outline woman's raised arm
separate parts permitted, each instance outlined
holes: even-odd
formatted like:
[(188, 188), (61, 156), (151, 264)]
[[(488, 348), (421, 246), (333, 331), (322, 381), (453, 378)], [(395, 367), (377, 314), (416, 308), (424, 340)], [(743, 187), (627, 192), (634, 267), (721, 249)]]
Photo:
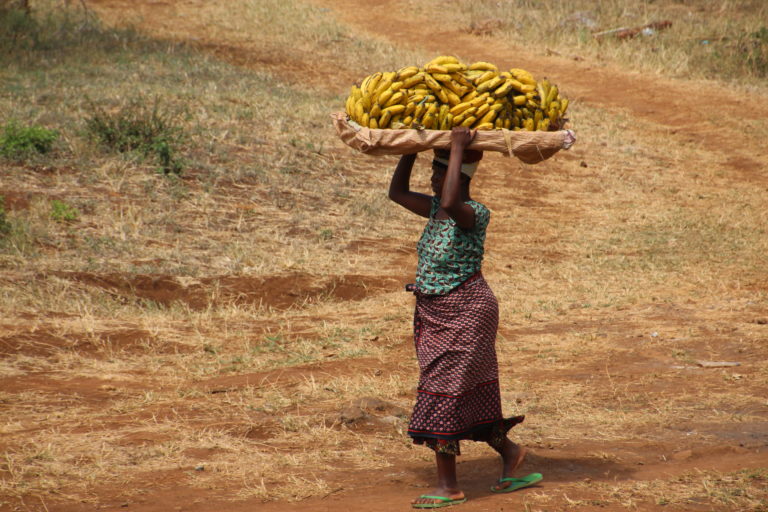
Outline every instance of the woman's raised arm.
[(430, 214), (431, 206), (431, 196), (411, 191), (410, 188), (410, 176), (417, 154), (410, 154), (401, 156), (391, 180), (389, 191), (389, 198), (407, 209), (420, 216), (428, 218)]

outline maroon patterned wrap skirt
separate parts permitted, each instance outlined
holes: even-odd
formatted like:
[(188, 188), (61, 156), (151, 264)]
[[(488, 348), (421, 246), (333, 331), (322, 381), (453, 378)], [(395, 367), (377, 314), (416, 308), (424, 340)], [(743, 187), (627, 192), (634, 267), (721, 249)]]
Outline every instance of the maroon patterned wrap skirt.
[(422, 444), (433, 439), (452, 440), (468, 439), (486, 442), (503, 431), (503, 436), (513, 426), (523, 420), (522, 416), (505, 420), (502, 415), (495, 343), (498, 320), (498, 301), (482, 276), (479, 272), (446, 295), (425, 295), (415, 291), (417, 299), (414, 321), (415, 343), (420, 372), (417, 398), (407, 433), (418, 443)]

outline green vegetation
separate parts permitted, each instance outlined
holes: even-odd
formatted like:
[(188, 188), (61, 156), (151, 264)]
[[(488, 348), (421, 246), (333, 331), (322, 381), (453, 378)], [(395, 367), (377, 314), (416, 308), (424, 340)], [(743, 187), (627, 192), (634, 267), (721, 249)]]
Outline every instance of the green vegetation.
[(181, 174), (182, 162), (176, 155), (176, 146), (184, 135), (181, 127), (182, 113), (166, 106), (157, 97), (153, 101), (139, 97), (131, 100), (113, 113), (100, 106), (92, 105), (92, 113), (86, 120), (87, 130), (101, 145), (111, 150), (121, 153), (136, 151), (145, 156), (154, 156), (164, 174)]
[(52, 148), (54, 143), (58, 137), (58, 132), (38, 126), (22, 126), (15, 120), (11, 120), (5, 124), (0, 133), (0, 155), (7, 158), (20, 160), (36, 154), (49, 152)]
[(61, 200), (52, 200), (50, 204), (51, 208), (51, 212), (50, 215), (53, 220), (59, 222), (73, 222), (78, 220), (80, 213), (76, 208)]

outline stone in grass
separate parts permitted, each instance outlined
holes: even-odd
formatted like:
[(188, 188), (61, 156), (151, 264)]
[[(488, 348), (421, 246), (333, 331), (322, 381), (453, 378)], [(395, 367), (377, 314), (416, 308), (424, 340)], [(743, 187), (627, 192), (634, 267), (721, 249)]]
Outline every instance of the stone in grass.
[(739, 366), (742, 364), (739, 362), (717, 361), (696, 361), (697, 365), (704, 368), (713, 368), (734, 367)]

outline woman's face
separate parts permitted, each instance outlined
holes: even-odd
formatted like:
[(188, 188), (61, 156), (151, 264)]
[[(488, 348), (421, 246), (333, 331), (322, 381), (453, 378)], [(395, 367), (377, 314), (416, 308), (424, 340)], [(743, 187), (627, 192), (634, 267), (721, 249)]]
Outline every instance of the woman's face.
[(431, 178), (431, 187), (433, 192), (436, 196), (440, 196), (443, 188), (443, 184), (445, 180), (446, 174), (447, 169), (442, 166), (433, 164), (432, 168), (433, 172)]

